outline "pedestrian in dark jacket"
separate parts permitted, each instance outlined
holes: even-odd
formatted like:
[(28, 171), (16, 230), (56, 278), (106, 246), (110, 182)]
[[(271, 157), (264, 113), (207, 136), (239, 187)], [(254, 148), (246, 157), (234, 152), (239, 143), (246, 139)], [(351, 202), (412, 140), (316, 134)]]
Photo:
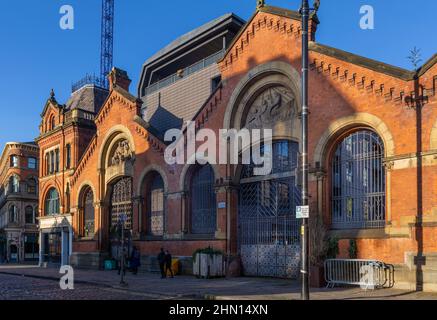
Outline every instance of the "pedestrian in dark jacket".
[(138, 273), (138, 269), (140, 266), (140, 260), (141, 256), (140, 252), (138, 248), (134, 246), (133, 249), (131, 256), (130, 262), (130, 266), (133, 274), (135, 275)]
[(159, 264), (161, 274), (161, 278), (163, 279), (166, 278), (165, 271), (165, 260), (166, 256), (163, 248), (161, 248), (161, 250), (157, 257)]
[(174, 277), (172, 269), (172, 257), (169, 251), (167, 249), (165, 257), (165, 273), (167, 276), (168, 272), (170, 270), (171, 278), (175, 278)]

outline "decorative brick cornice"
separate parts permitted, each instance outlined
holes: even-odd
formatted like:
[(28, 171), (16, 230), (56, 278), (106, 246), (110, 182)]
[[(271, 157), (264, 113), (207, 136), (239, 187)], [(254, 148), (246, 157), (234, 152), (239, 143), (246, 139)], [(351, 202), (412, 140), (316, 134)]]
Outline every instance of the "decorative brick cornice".
[[(368, 69), (368, 70), (382, 73), (387, 75), (387, 81), (378, 83), (366, 74), (359, 68), (366, 68), (359, 64), (355, 64), (351, 61), (346, 61), (350, 64), (347, 69), (336, 65), (335, 59), (343, 61), (346, 60), (327, 55), (317, 51), (316, 54), (321, 55), (313, 60), (310, 64), (310, 70), (322, 76), (338, 81), (348, 87), (353, 88), (377, 99), (383, 104), (390, 104), (399, 106), (403, 105), (412, 108), (418, 101), (423, 105), (435, 99), (436, 93), (435, 87), (437, 82), (437, 77), (432, 88), (425, 88), (420, 85), (418, 98), (414, 91), (414, 82), (407, 77), (409, 73), (402, 77), (385, 72), (376, 70), (378, 68)], [(405, 91), (406, 86), (410, 87), (409, 91)], [(397, 83), (388, 77), (397, 79)]]
[(93, 154), (96, 149), (97, 145), (97, 136), (94, 136), (87, 148), (82, 157), (79, 161), (77, 168), (75, 171), (71, 180), (71, 186), (73, 187), (77, 182), (81, 174), (85, 168), (89, 160)]
[(250, 45), (253, 38), (260, 32), (264, 30), (271, 30), (288, 36), (291, 38), (298, 39), (301, 35), (301, 23), (296, 20), (286, 21), (283, 17), (275, 15), (269, 12), (267, 12), (273, 16), (264, 15), (258, 18), (255, 16), (246, 26), (241, 34), (235, 38), (237, 39), (230, 48), (223, 59), (218, 63), (222, 72), (229, 67), (243, 55), (246, 48)]
[(131, 111), (135, 111), (136, 113), (138, 106), (139, 101), (132, 101), (131, 97), (125, 97), (121, 92), (120, 94), (120, 89), (116, 90), (113, 90), (108, 98), (106, 102), (99, 112), (97, 116), (95, 121), (97, 126), (99, 126), (106, 118), (113, 106), (115, 102), (119, 102), (122, 106), (127, 108)]
[(135, 131), (147, 141), (152, 149), (161, 154), (164, 154), (165, 149), (167, 146), (159, 139), (152, 134), (145, 128), (139, 124), (138, 123), (135, 127)]

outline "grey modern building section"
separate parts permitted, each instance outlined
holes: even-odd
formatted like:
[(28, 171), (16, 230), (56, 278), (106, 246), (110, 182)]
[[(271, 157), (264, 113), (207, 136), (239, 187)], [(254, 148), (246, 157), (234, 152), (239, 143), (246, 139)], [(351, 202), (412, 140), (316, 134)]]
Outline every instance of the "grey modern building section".
[(196, 113), (219, 84), (221, 79), (217, 61), (222, 58), (227, 47), (233, 40), (245, 23), (245, 21), (233, 14), (226, 14), (182, 36), (168, 45), (151, 57), (144, 63), (138, 88), (138, 94), (143, 102), (142, 112), (144, 120), (162, 135), (167, 130), (171, 128), (181, 128), (185, 121), (192, 120)]

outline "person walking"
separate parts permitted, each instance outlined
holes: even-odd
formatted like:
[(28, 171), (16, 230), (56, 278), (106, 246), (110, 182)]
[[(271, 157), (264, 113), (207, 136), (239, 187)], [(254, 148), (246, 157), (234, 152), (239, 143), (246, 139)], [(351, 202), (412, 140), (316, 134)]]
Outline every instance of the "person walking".
[(174, 278), (174, 276), (172, 268), (172, 256), (168, 250), (166, 251), (165, 260), (165, 273), (167, 276), (168, 272), (169, 270), (172, 278)]
[(167, 278), (166, 277), (165, 270), (165, 266), (166, 256), (163, 248), (161, 248), (161, 250), (157, 257), (161, 274), (161, 279)]
[(141, 255), (139, 249), (135, 246), (134, 245), (133, 250), (131, 255), (130, 264), (131, 270), (134, 275), (137, 275), (138, 271), (138, 267), (139, 268), (141, 264), (140, 259), (141, 259)]
[(120, 275), (123, 268), (123, 275), (125, 275), (126, 274), (127, 256), (124, 248), (118, 246), (117, 250), (118, 254), (117, 260), (118, 264), (118, 275)]

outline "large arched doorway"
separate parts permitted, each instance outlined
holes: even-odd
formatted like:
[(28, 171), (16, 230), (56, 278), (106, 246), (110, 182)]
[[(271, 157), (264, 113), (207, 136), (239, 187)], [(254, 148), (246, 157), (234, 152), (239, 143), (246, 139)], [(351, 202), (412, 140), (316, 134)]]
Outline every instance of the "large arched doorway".
[(124, 226), (125, 240), (129, 241), (132, 228), (132, 214), (133, 210), (132, 199), (132, 177), (123, 177), (115, 182), (112, 186), (112, 189), (110, 201), (110, 252), (113, 258), (119, 257), (121, 247), (121, 226)]
[(254, 176), (254, 165), (245, 165), (242, 170), (240, 184), (239, 207), (239, 245), (244, 275), (249, 276), (258, 276), (292, 278), (297, 278), (299, 273), (300, 255), (300, 244), (299, 227), (295, 212), (296, 206), (300, 204), (301, 192), (297, 182), (296, 171), (298, 164), (299, 147), (297, 143), (288, 141), (278, 141), (273, 143), (271, 151), (266, 147), (261, 148), (262, 153), (272, 152), (273, 166), (271, 174), (264, 176)]

